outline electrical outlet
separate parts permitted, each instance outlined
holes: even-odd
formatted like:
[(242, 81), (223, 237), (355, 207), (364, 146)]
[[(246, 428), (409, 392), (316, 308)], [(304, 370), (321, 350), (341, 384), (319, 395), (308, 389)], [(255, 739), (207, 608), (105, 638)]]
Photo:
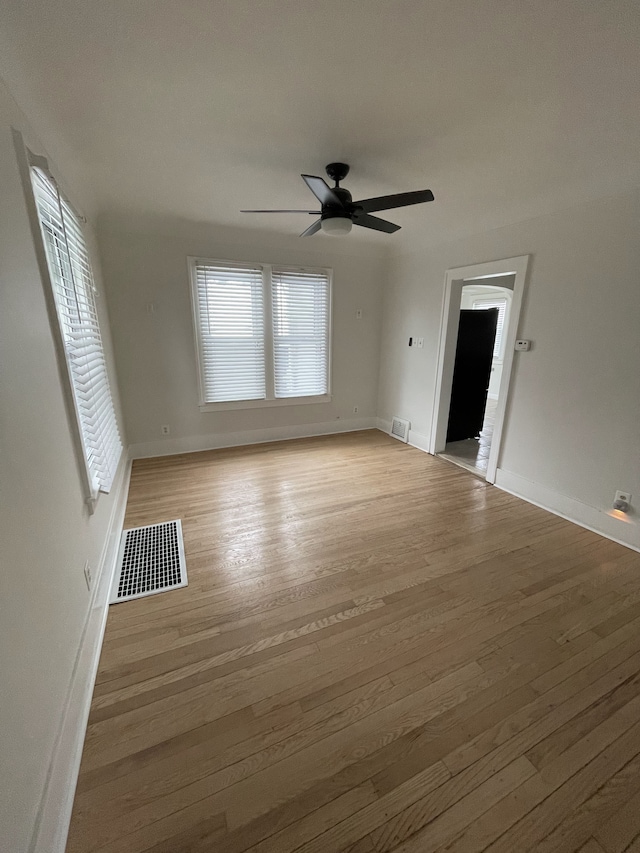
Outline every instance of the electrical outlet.
[(170, 426), (168, 425), (162, 425), (160, 429), (161, 429), (161, 434), (166, 436), (170, 434)]
[(84, 575), (88, 590), (91, 591), (92, 587), (93, 581), (91, 570), (91, 568), (87, 560), (84, 567)]
[(358, 413), (358, 406), (354, 406), (353, 409), (353, 413), (356, 414)]
[(356, 318), (357, 320), (361, 320), (363, 316), (363, 314), (362, 309), (357, 309), (356, 312)]
[[(620, 490), (615, 492), (614, 504), (614, 508), (621, 508), (625, 513), (629, 507), (631, 503), (631, 494), (628, 492)], [(627, 505), (625, 510), (624, 505)]]

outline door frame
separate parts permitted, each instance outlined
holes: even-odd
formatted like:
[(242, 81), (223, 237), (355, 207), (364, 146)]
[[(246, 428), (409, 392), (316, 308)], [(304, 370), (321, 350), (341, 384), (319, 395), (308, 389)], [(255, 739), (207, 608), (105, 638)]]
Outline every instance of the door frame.
[(491, 483), (495, 481), (512, 370), (515, 345), (530, 256), (523, 255), (472, 265), (448, 269), (445, 276), (436, 379), (430, 436), (429, 452), (434, 455), (445, 450), (458, 330), (460, 306), (463, 285), (472, 281), (507, 275), (515, 275), (506, 339), (502, 374), (499, 389), (494, 428), (486, 475), (487, 482)]

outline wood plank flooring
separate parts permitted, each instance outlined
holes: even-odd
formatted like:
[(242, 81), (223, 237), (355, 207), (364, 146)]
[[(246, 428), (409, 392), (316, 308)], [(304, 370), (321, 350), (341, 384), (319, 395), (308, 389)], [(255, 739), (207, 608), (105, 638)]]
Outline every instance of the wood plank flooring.
[(471, 853), (640, 851), (640, 555), (506, 494), (446, 462), (372, 431), (135, 462), (125, 527), (182, 518), (189, 575), (189, 587), (111, 607), (89, 722), (67, 853), (339, 853)]

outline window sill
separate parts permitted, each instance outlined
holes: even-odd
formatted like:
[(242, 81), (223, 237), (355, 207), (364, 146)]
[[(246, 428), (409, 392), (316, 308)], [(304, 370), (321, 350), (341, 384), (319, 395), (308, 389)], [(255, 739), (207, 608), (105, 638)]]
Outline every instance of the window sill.
[(252, 409), (286, 406), (292, 406), (316, 404), (321, 404), (330, 402), (332, 398), (331, 394), (324, 395), (284, 398), (268, 400), (245, 400), (210, 403), (201, 403), (198, 409), (202, 412), (209, 412)]

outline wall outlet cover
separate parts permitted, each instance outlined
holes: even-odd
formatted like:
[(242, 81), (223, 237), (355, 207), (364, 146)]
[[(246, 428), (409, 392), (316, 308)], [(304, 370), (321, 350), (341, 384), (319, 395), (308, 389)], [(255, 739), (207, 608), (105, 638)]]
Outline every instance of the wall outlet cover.
[(615, 494), (614, 502), (617, 501), (623, 501), (629, 504), (631, 503), (631, 495), (629, 492), (622, 490), (618, 490)]

